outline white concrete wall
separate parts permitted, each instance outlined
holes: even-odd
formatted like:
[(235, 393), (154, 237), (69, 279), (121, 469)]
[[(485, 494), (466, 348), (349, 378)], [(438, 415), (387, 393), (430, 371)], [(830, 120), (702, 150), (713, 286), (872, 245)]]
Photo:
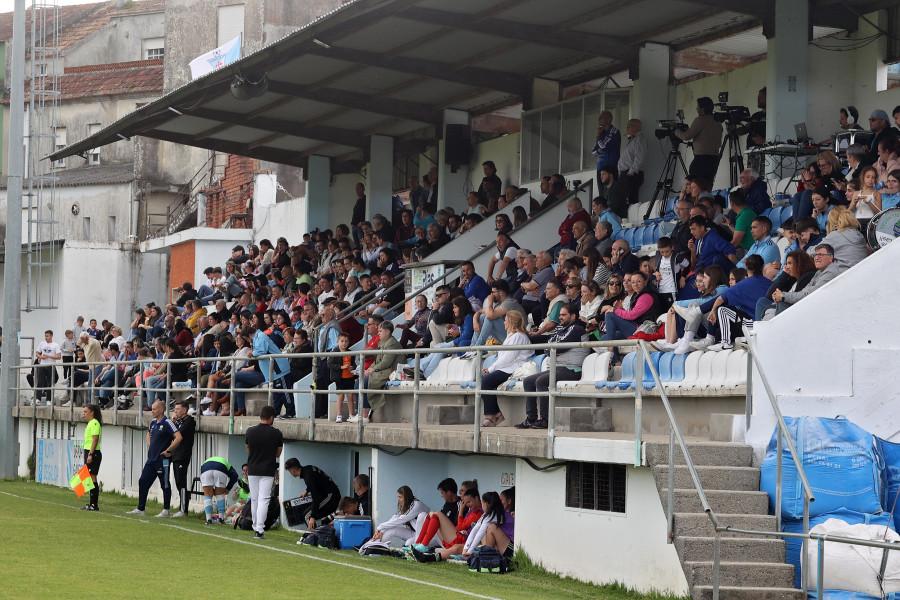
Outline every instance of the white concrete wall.
[[(889, 274), (895, 273), (900, 254), (900, 243), (886, 247), (832, 281), (771, 321), (755, 324), (756, 338), (764, 370), (785, 416), (817, 416), (832, 417), (841, 414), (875, 435), (896, 440), (900, 431), (900, 419), (894, 406), (899, 380), (895, 366), (900, 355), (900, 324), (896, 318), (895, 301), (897, 287)], [(754, 371), (753, 423), (747, 441), (759, 447), (768, 442), (775, 423), (772, 409), (758, 374)]]
[[(474, 146), (473, 159), (471, 165), (471, 185), (473, 189), (477, 190), (481, 182), (483, 175), (482, 163), (488, 160), (494, 161), (498, 175), (502, 181), (503, 187), (500, 191), (500, 195), (505, 194), (505, 187), (511, 184), (518, 185), (520, 178), (520, 155), (521, 133), (514, 133), (492, 139)], [(466, 207), (464, 196), (460, 205), (453, 204), (454, 208), (459, 212)]]
[[(61, 339), (64, 330), (74, 324), (76, 316), (81, 315), (87, 319), (110, 320), (127, 330), (132, 319), (134, 306), (142, 306), (151, 300), (159, 302), (165, 298), (166, 256), (131, 251), (130, 247), (118, 244), (67, 242), (59, 251), (58, 277), (55, 281), (57, 308), (22, 312), (22, 335), (41, 339), (46, 328), (54, 330), (57, 342)], [(22, 308), (26, 306), (26, 288), (27, 266), (23, 256)], [(45, 299), (49, 291), (49, 280), (32, 282), (39, 286)], [(11, 344), (14, 338), (7, 336), (7, 344)], [(2, 298), (0, 298), (0, 311), (2, 311)], [(0, 277), (4, 266), (0, 265)]]
[[(565, 506), (566, 469), (561, 468), (543, 472), (536, 471), (519, 459), (516, 474), (516, 511), (515, 540), (517, 547), (524, 549), (532, 560), (550, 571), (600, 584), (617, 582), (639, 592), (657, 591), (676, 596), (687, 596), (688, 588), (674, 545), (666, 543), (667, 531), (666, 518), (650, 468), (627, 467), (627, 493), (625, 514), (569, 508)], [(536, 460), (541, 467), (550, 461)]]
[[(254, 217), (253, 221), (254, 231), (253, 239), (257, 241), (268, 237), (274, 243), (277, 238), (281, 236), (286, 237), (291, 245), (296, 245), (302, 241), (302, 234), (308, 231), (305, 205), (308, 200), (304, 197), (285, 201), (263, 208), (257, 206), (254, 210)], [(348, 217), (345, 221), (349, 224)]]

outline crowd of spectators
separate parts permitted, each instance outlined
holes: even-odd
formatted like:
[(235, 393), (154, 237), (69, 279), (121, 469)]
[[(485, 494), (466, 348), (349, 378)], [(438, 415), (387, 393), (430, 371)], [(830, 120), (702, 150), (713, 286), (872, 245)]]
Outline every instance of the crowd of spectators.
[[(869, 254), (863, 227), (877, 212), (900, 203), (900, 134), (888, 126), (886, 113), (875, 110), (870, 121), (875, 138), (870, 149), (854, 144), (847, 149), (848, 167), (843, 168), (834, 153), (824, 150), (802, 174), (792, 204), (794, 216), (778, 232), (789, 241), (783, 253), (773, 239), (773, 223), (764, 214), (772, 205), (765, 182), (753, 168), (740, 172), (740, 185), (725, 196), (711, 192), (707, 178), (688, 176), (675, 204), (675, 219), (660, 225), (655, 255), (639, 257), (619, 234), (640, 173), (642, 140), (639, 120), (630, 121), (625, 164), (621, 162), (621, 137), (604, 114), (598, 130), (598, 193), (588, 207), (571, 195), (551, 248), (521, 248), (510, 235), (517, 227), (567, 194), (566, 178), (558, 174), (541, 179), (542, 201), (533, 200), (531, 212), (497, 213), (527, 191), (503, 184), (492, 161), (483, 163), (484, 178), (459, 213), (449, 208), (437, 209), (437, 169), (432, 169), (421, 181), (410, 178), (409, 206), (397, 201), (390, 218), (377, 214), (365, 221), (366, 189), (359, 183), (351, 223), (305, 234), (295, 246), (285, 238), (234, 248), (224, 264), (207, 267), (203, 282), (184, 282), (173, 302), (137, 308), (127, 328), (80, 318), (56, 346), (51, 331), (35, 358), (35, 382), (46, 389), (56, 382), (55, 362), (63, 362), (67, 391), (60, 400), (73, 401), (72, 389), (89, 382), (101, 407), (138, 403), (146, 410), (176, 384), (210, 389), (199, 400), (205, 415), (246, 415), (245, 390), (266, 383), (274, 387), (274, 405), (279, 418), (294, 418), (293, 386), (308, 377), (318, 391), (334, 384), (350, 421), (368, 420), (389, 398), (376, 391), (356, 397), (355, 388), (380, 389), (398, 375), (415, 376), (414, 365), (402, 353), (370, 355), (360, 365), (351, 357), (313, 361), (306, 352), (346, 351), (363, 339), (366, 349), (443, 348), (643, 337), (677, 353), (733, 347), (744, 325), (779, 314)], [(459, 284), (436, 287), (430, 299), (415, 297), (412, 318), (395, 326), (392, 322), (404, 309), (403, 265), (420, 260), (488, 218), (494, 218), (496, 250), (482, 274), (469, 262), (462, 264)], [(529, 359), (525, 351), (499, 349), (485, 364), (483, 387), (495, 389)], [(546, 427), (547, 382), (543, 373), (525, 379), (527, 403), (525, 426)], [(578, 379), (579, 353), (560, 352), (555, 380)], [(485, 427), (504, 421), (494, 396), (485, 395)], [(450, 353), (423, 355), (419, 375), (427, 378)], [(327, 397), (317, 394), (314, 417), (327, 418)], [(123, 361), (118, 365), (78, 366), (84, 362)], [(281, 353), (272, 363), (253, 357)], [(161, 358), (194, 360), (165, 364)], [(37, 398), (50, 404), (49, 394), (42, 392)]]

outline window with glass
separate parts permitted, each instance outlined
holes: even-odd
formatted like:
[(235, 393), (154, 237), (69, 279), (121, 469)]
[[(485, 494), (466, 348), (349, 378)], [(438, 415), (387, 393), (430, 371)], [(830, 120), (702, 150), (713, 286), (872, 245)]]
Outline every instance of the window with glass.
[(596, 138), (598, 117), (603, 110), (609, 110), (613, 115), (613, 124), (625, 137), (625, 125), (630, 116), (630, 89), (612, 89), (600, 91), (574, 99), (523, 113), (521, 140), (521, 180), (523, 185), (537, 181), (543, 176), (555, 173), (567, 174), (590, 170), (596, 165), (596, 159), (591, 153)]

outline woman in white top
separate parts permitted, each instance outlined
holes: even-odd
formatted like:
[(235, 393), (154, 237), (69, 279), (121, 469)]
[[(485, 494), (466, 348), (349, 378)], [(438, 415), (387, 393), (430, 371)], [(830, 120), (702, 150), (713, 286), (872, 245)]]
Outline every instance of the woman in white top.
[(581, 285), (581, 304), (579, 312), (579, 318), (585, 326), (591, 318), (596, 315), (602, 301), (600, 285), (596, 281), (590, 280), (584, 280)]
[[(526, 362), (532, 358), (533, 350), (500, 350), (496, 361), (484, 370), (481, 385), (481, 390), (495, 390), (508, 379), (510, 375)], [(503, 343), (504, 346), (511, 345), (525, 345), (531, 343), (524, 329), (524, 317), (519, 311), (508, 311), (505, 316), (504, 321), (507, 336)], [(487, 427), (493, 427), (506, 420), (499, 408), (496, 395), (483, 393), (484, 415), (482, 426)]]
[(462, 552), (463, 557), (468, 557), (480, 544), (491, 524), (503, 525), (505, 518), (505, 511), (502, 502), (498, 493), (493, 491), (482, 494), (482, 505), (483, 513), (480, 519), (476, 522), (468, 536)]
[(386, 521), (378, 525), (375, 533), (372, 537), (372, 541), (382, 541), (388, 544), (392, 538), (400, 538), (404, 543), (415, 534), (414, 527), (419, 514), (430, 512), (429, 507), (414, 497), (412, 489), (404, 485), (397, 490), (398, 510), (396, 514)]

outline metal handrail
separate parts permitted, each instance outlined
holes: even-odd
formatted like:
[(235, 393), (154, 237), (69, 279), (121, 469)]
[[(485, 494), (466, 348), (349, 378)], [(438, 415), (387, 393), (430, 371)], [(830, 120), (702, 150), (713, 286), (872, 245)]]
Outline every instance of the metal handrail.
[[(257, 361), (267, 359), (310, 357), (316, 360), (322, 357), (357, 356), (361, 366), (365, 355), (412, 355), (417, 367), (422, 355), (476, 352), (476, 366), (480, 366), (481, 351), (498, 351), (497, 345), (483, 345), (437, 348), (389, 349), (361, 349), (344, 351), (317, 351), (304, 353), (274, 354), (246, 357), (235, 356), (144, 359), (137, 361), (103, 361), (72, 363), (75, 367), (131, 366), (138, 362), (145, 364), (196, 364), (200, 374), (200, 363), (209, 362)], [(502, 350), (549, 350), (549, 371), (551, 375), (548, 415), (548, 441), (547, 458), (553, 458), (553, 442), (555, 435), (551, 418), (555, 411), (556, 396), (563, 394), (567, 397), (592, 398), (617, 398), (628, 397), (622, 393), (580, 392), (555, 390), (555, 365), (558, 351), (577, 348), (614, 347), (637, 347), (637, 340), (617, 340), (613, 341), (594, 341), (547, 344), (504, 345)], [(418, 447), (419, 397), (433, 395), (447, 395), (443, 390), (420, 389), (417, 369), (413, 389), (364, 388), (361, 378), (355, 391), (361, 394), (367, 392), (391, 395), (409, 394), (412, 390), (414, 407), (413, 426), (414, 435), (413, 448)], [(200, 387), (198, 374), (197, 384), (189, 386), (176, 386), (168, 378), (164, 386), (154, 389), (165, 395), (173, 391), (190, 391), (195, 393), (194, 405), (197, 410), (196, 418), (201, 421), (200, 404), (202, 392), (224, 392), (222, 388)], [(310, 416), (315, 417), (315, 395), (335, 393), (331, 390), (305, 389), (296, 388), (300, 393), (310, 393)], [(279, 390), (268, 384), (266, 388), (268, 404), (273, 406), (273, 395), (277, 393), (294, 394), (295, 388)], [(92, 394), (98, 389), (110, 389), (115, 397), (120, 387), (117, 381), (112, 388), (103, 388), (94, 383), (93, 377), (85, 388)], [(479, 452), (480, 411), (476, 410), (475, 436), (473, 440), (474, 451)], [(12, 367), (19, 372), (16, 389), (18, 406), (20, 401), (18, 391), (24, 389), (21, 385), (21, 371), (33, 368), (34, 364)], [(234, 429), (234, 376), (229, 390), (232, 409), (229, 428), (230, 434)], [(521, 391), (495, 390), (492, 394), (503, 396), (523, 396)], [(315, 440), (315, 418), (309, 418), (308, 440)], [(48, 390), (52, 393), (59, 389), (52, 386), (33, 386), (35, 393)], [(118, 402), (113, 402), (113, 426), (118, 424)], [(357, 441), (362, 443), (362, 419), (359, 419)], [(274, 361), (269, 362), (269, 382), (273, 381), (272, 372)], [(479, 410), (481, 389), (474, 391)], [(74, 420), (74, 402), (70, 402), (70, 418)], [(143, 382), (136, 390), (139, 394), (144, 391)], [(640, 463), (640, 453), (638, 449), (635, 460)], [(475, 380), (480, 381), (480, 369)], [(74, 400), (70, 392), (69, 399)]]
[[(669, 510), (667, 514), (669, 525), (669, 541), (672, 541), (674, 517), (673, 509), (674, 503), (674, 441), (677, 441), (694, 484), (698, 492), (702, 507), (714, 526), (718, 527), (718, 520), (709, 503), (683, 436), (678, 425), (676, 416), (660, 379), (659, 374), (652, 360), (645, 341), (639, 340), (638, 345), (641, 351), (636, 358), (636, 363), (639, 358), (644, 366), (648, 367), (655, 384), (659, 390), (660, 397), (671, 425), (670, 432), (669, 475), (668, 504)], [(636, 373), (635, 381), (638, 381)]]
[[(668, 540), (673, 542), (674, 532), (674, 452), (676, 439), (681, 450), (704, 511), (715, 528), (713, 567), (713, 600), (719, 600), (721, 534), (727, 532), (738, 532), (756, 535), (780, 535), (788, 537), (804, 537), (801, 549), (801, 568), (805, 567), (807, 544), (809, 538), (809, 504), (815, 499), (793, 442), (787, 432), (787, 425), (775, 400), (774, 394), (757, 355), (751, 337), (745, 326), (743, 330), (747, 341), (748, 353), (747, 392), (745, 421), (750, 428), (752, 364), (755, 364), (777, 419), (776, 478), (776, 532), (750, 532), (719, 525), (718, 518), (709, 503), (668, 398), (644, 341), (639, 341), (639, 353), (635, 360), (641, 362), (640, 372), (646, 362), (659, 393), (671, 425), (669, 445), (667, 508)], [(782, 466), (782, 443), (785, 439), (803, 486), (804, 496), (804, 534), (785, 534), (781, 530)], [(819, 577), (821, 585), (821, 575), (824, 535), (820, 541)], [(636, 428), (639, 424), (640, 396), (636, 393)], [(804, 594), (809, 590), (806, 576), (801, 583)], [(637, 363), (635, 381), (639, 381)]]

